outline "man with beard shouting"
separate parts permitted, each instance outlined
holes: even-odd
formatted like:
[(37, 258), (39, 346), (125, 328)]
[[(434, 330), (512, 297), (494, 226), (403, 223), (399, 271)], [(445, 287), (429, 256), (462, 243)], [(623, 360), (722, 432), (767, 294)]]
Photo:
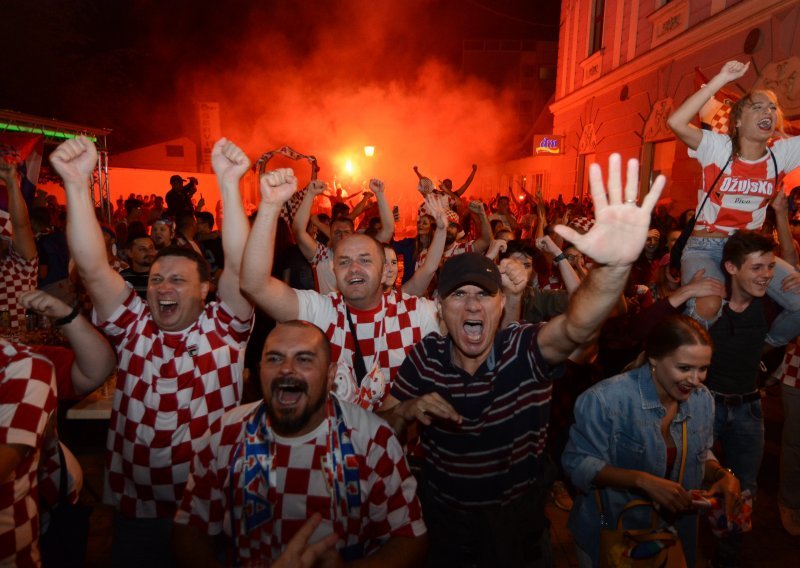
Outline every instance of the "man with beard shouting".
[(331, 360), (331, 344), (322, 330), (307, 322), (292, 320), (278, 325), (266, 339), (260, 371), (263, 400), (231, 410), (211, 427), (196, 455), (175, 526), (176, 557), (187, 566), (208, 565), (210, 559), (224, 560), (215, 550), (213, 537), (224, 533), (227, 538), (225, 565), (270, 565), (282, 552), (308, 519), (320, 513), (322, 519), (310, 541), (335, 541), (336, 547), (322, 552), (322, 562), (328, 567), (363, 558), (368, 566), (418, 566), (425, 551), (425, 528), (416, 494), (416, 482), (411, 475), (401, 447), (389, 426), (370, 412), (329, 394), (336, 366)]

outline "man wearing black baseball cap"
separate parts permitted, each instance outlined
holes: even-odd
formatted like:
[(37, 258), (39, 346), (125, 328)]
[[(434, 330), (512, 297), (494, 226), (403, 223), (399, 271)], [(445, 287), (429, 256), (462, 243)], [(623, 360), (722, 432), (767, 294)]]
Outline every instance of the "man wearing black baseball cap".
[[(638, 165), (634, 159), (628, 163), (627, 180), (623, 191), (620, 157), (615, 154), (609, 160), (608, 197), (605, 191), (600, 168), (594, 163), (589, 174), (596, 215), (594, 228), (582, 235), (564, 225), (555, 231), (597, 262), (573, 295), (566, 312), (544, 324), (511, 323), (500, 330), (504, 308), (517, 309), (527, 278), (520, 262), (505, 258), (498, 267), (479, 255), (465, 254), (449, 259), (442, 268), (439, 284), (439, 309), (449, 335), (430, 334), (412, 348), (399, 371), (381, 413), (401, 436), (412, 423), (417, 424), (424, 452), (419, 491), (429, 535), (428, 566), (551, 566), (553, 560), (543, 508), (549, 487), (543, 467), (552, 383), (571, 351), (593, 338), (620, 296), (632, 266), (644, 245), (652, 211), (665, 181), (661, 175), (638, 207)], [(519, 314), (507, 314), (506, 321), (516, 320)]]

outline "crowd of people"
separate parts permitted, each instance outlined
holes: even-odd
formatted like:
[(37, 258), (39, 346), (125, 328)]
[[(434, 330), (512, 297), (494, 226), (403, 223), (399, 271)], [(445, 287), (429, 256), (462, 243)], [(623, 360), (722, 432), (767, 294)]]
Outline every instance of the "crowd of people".
[[(789, 534), (800, 536), (800, 439), (800, 272), (800, 189), (787, 193), (780, 180), (800, 164), (800, 139), (783, 135), (780, 108), (770, 91), (749, 92), (733, 109), (729, 136), (698, 129), (691, 121), (707, 98), (748, 69), (732, 61), (670, 116), (669, 125), (699, 160), (709, 200), (676, 217), (657, 203), (666, 180), (660, 175), (650, 188), (639, 188), (638, 162), (611, 154), (605, 176), (597, 163), (589, 169), (590, 197), (545, 199), (542, 188), (509, 190), (486, 203), (468, 194), (477, 166), (458, 190), (448, 178), (437, 184), (413, 167), (420, 199), (415, 236), (395, 240), (395, 219), (382, 180), (371, 179), (357, 201), (315, 179), (301, 190), (291, 168), (261, 174), (258, 206), (249, 216), (239, 190), (251, 160), (232, 140), (219, 139), (211, 156), (222, 200), (214, 214), (205, 210), (195, 180), (172, 176), (167, 197), (133, 195), (117, 203), (112, 224), (99, 221), (88, 187), (98, 154), (87, 137), (70, 138), (50, 154), (50, 163), (64, 182), (66, 207), (40, 196), (28, 205), (21, 196), (15, 164), (0, 163), (0, 180), (7, 188), (9, 211), (3, 213), (1, 310), (9, 312), (4, 327), (24, 325), (26, 312), (49, 317), (73, 350), (72, 387), (88, 394), (115, 373), (116, 383), (107, 440), (104, 501), (114, 507), (113, 566), (221, 565), (332, 566), (352, 562), (380, 566), (553, 566), (546, 500), (568, 511), (580, 566), (600, 566), (602, 533), (625, 512), (626, 523), (642, 529), (656, 523), (678, 535), (687, 566), (695, 565), (699, 516), (715, 501), (727, 521), (712, 559), (717, 566), (737, 566), (743, 535), (738, 527), (756, 492), (764, 444), (760, 381), (781, 381), (785, 413), (780, 494), (780, 517)], [(43, 513), (57, 506), (63, 482), (76, 500), (81, 472), (54, 427), (57, 396), (53, 363), (20, 343), (0, 338), (0, 565), (48, 565), (47, 551), (39, 547)], [(653, 507), (627, 510), (639, 498)], [(775, 361), (766, 378), (761, 361)]]

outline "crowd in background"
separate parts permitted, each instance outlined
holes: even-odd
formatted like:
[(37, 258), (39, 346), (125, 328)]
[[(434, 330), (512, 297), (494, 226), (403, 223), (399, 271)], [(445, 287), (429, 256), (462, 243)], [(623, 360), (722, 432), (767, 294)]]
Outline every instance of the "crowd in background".
[[(109, 432), (107, 501), (115, 506), (115, 562), (186, 562), (191, 553), (235, 561), (291, 564), (290, 553), (325, 558), (334, 545), (345, 560), (405, 551), (411, 564), (427, 553), (430, 565), (488, 565), (499, 557), (510, 565), (548, 565), (552, 560), (542, 506), (545, 498), (568, 511), (581, 565), (597, 565), (603, 509), (618, 515), (629, 500), (641, 496), (658, 504), (665, 524), (675, 527), (688, 559), (694, 557), (697, 514), (716, 495), (731, 524), (754, 493), (763, 447), (763, 419), (756, 416), (755, 454), (737, 461), (741, 405), (759, 401), (765, 386), (781, 382), (786, 414), (781, 479), (781, 519), (791, 535), (800, 535), (800, 501), (797, 497), (800, 357), (793, 306), (768, 298), (773, 283), (785, 297), (799, 295), (800, 189), (777, 186), (753, 209), (761, 212), (727, 232), (725, 198), (697, 210), (674, 212), (657, 202), (663, 180), (641, 189), (631, 168), (624, 182), (618, 155), (609, 162), (607, 182), (593, 169), (591, 195), (544, 199), (542, 188), (510, 187), (487, 202), (470, 198), (477, 165), (458, 189), (449, 178), (437, 184), (414, 166), (406, 190), (420, 192), (415, 235), (394, 239), (398, 209), (389, 207), (383, 182), (372, 178), (358, 194), (316, 179), (299, 191), (291, 169), (268, 172), (260, 180), (260, 205), (247, 217), (238, 186), (250, 163), (242, 151), (224, 138), (214, 148), (214, 165), (223, 198), (213, 214), (196, 198), (197, 180), (173, 175), (165, 197), (145, 192), (115, 202), (110, 223), (98, 217), (85, 186), (94, 147), (81, 137), (59, 147), (51, 161), (66, 183), (67, 206), (39, 191), (31, 203), (22, 203), (13, 164), (1, 168), (10, 203), (3, 220), (3, 306), (8, 330), (24, 325), (26, 311), (48, 315), (76, 351), (72, 383), (88, 393), (116, 369), (117, 387)], [(15, 438), (18, 425), (2, 425), (0, 446), (15, 454), (3, 472), (1, 507), (14, 522), (0, 532), (0, 556), (38, 564), (38, 503), (26, 503), (26, 533), (9, 492), (32, 491), (46, 479), (69, 463), (70, 500), (78, 499), (76, 462), (60, 454), (51, 416), (57, 396), (41, 357), (3, 339), (4, 369), (20, 364), (43, 392), (31, 433)], [(696, 114), (690, 98), (670, 126), (704, 161), (716, 134), (681, 128), (682, 113)], [(800, 163), (795, 139), (768, 146), (772, 179)], [(764, 112), (752, 120), (754, 129), (777, 132), (776, 108), (757, 91), (741, 113)], [(734, 565), (742, 533), (720, 536), (719, 565)], [(721, 259), (700, 269), (686, 260), (709, 254), (702, 242), (715, 240)], [(739, 135), (733, 168), (752, 163), (748, 133)], [(675, 244), (697, 221), (706, 233), (694, 229), (681, 262), (674, 262)], [(741, 64), (729, 64), (712, 81), (717, 88), (743, 73)], [(200, 537), (225, 532), (235, 550), (215, 549)], [(29, 393), (2, 403), (1, 417), (19, 412)], [(294, 437), (312, 444), (303, 466)], [(140, 551), (139, 534), (156, 539), (152, 551)], [(720, 406), (736, 425), (724, 436)], [(786, 263), (794, 274), (774, 276), (778, 263)], [(508, 455), (488, 458), (508, 441)], [(316, 380), (327, 386), (314, 395)], [(304, 414), (292, 414), (306, 400)]]

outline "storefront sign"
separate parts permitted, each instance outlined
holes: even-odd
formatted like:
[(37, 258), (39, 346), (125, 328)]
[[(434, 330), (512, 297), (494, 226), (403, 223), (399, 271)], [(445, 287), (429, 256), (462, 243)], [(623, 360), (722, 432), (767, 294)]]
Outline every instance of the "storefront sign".
[(559, 135), (534, 135), (534, 155), (538, 156), (543, 155), (561, 155), (563, 152), (564, 137)]

